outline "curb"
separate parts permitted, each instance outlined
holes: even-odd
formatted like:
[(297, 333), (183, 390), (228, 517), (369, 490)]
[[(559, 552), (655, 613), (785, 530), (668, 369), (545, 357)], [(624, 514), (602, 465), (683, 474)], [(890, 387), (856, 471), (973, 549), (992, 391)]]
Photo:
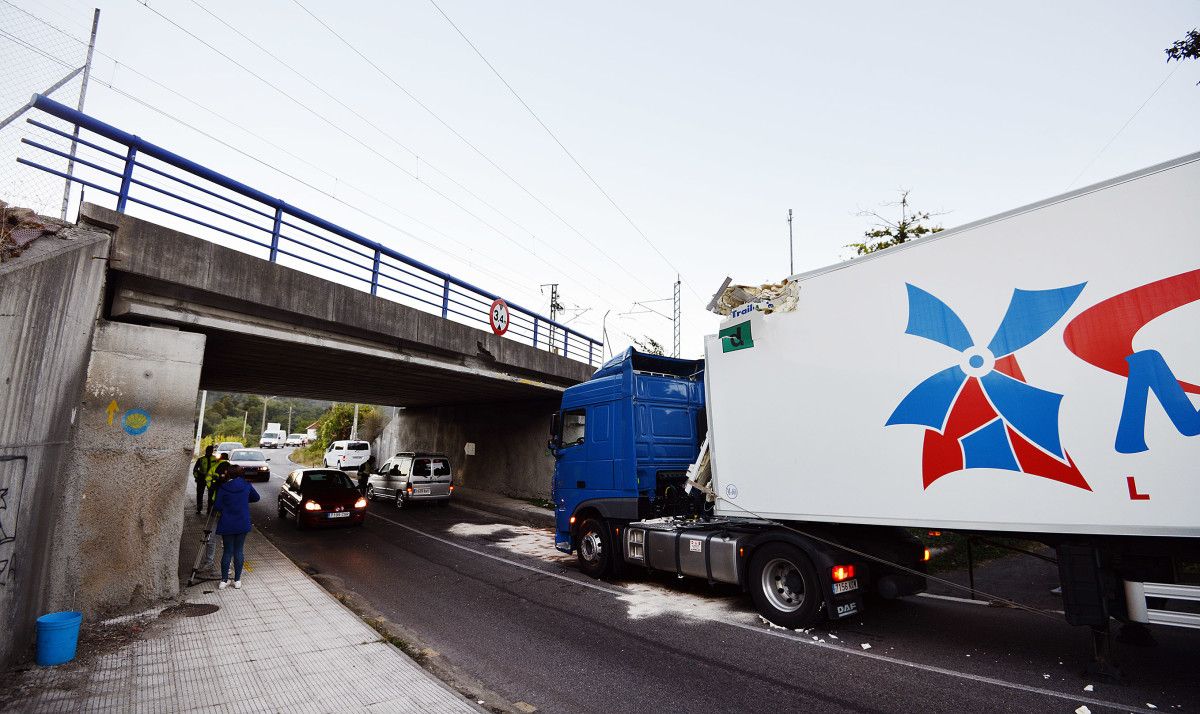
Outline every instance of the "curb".
[(477, 495), (473, 490), (457, 487), (451, 503), (473, 510), (508, 518), (530, 526), (554, 529), (555, 519), (553, 511), (531, 505), (515, 499), (484, 492), (486, 495)]

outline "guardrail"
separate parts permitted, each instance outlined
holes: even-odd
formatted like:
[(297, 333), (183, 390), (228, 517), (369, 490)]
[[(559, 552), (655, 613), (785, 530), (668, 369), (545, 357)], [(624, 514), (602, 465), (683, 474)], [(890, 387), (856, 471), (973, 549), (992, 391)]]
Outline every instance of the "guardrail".
[[(460, 323), (481, 323), (495, 332), (490, 316), (497, 300), (501, 297), (151, 143), (41, 95), (33, 95), (32, 107), (89, 133), (80, 136), (72, 174), (22, 157), (16, 161), (116, 198), (116, 211), (123, 213), (132, 203), (249, 244), (251, 253), (294, 267), (297, 261), (363, 288), (373, 295), (393, 298), (397, 301)], [(602, 359), (601, 343), (558, 322), (506, 300), (509, 320), (504, 336), (593, 365)], [(21, 142), (46, 154), (70, 160), (67, 152), (25, 137)], [(26, 122), (54, 136), (71, 140), (71, 133), (29, 117)], [(118, 149), (102, 146), (94, 136), (117, 145)], [(181, 170), (188, 178), (177, 176), (169, 169)]]

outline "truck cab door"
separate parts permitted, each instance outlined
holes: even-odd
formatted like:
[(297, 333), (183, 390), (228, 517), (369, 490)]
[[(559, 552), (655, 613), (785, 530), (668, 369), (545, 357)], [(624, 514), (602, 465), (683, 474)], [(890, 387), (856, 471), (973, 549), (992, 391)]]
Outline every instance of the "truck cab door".
[(561, 432), (555, 452), (556, 461), (554, 491), (560, 494), (568, 490), (587, 488), (586, 466), (587, 462), (587, 445), (586, 441), (587, 413), (586, 407), (562, 411), (561, 419)]

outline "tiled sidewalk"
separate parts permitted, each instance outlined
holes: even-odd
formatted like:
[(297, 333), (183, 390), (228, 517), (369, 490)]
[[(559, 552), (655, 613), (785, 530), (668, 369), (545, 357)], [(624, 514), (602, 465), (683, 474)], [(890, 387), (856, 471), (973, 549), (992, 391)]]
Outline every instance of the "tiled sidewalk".
[[(35, 668), (21, 676), (20, 687), (31, 695), (25, 700), (7, 702), (13, 711), (60, 712), (169, 712), (192, 711), (251, 712), (328, 712), (354, 710), (377, 712), (474, 712), (481, 711), (390, 644), (299, 569), (256, 531), (246, 539), (246, 561), (254, 570), (243, 574), (244, 588), (217, 590), (215, 581), (184, 588), (181, 599), (190, 604), (214, 604), (221, 609), (203, 616), (163, 616), (147, 627), (143, 638), (111, 653), (53, 668)], [(185, 540), (198, 528), (193, 516), (188, 517)], [(194, 554), (194, 549), (184, 548), (183, 555)]]

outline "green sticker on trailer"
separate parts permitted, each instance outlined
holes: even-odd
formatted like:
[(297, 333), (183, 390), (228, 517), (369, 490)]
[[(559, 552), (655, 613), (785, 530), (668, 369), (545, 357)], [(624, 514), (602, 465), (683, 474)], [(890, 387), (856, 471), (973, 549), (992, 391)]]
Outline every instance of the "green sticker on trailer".
[(725, 353), (754, 347), (750, 321), (747, 320), (738, 324), (720, 330), (718, 335), (722, 343), (722, 352)]

